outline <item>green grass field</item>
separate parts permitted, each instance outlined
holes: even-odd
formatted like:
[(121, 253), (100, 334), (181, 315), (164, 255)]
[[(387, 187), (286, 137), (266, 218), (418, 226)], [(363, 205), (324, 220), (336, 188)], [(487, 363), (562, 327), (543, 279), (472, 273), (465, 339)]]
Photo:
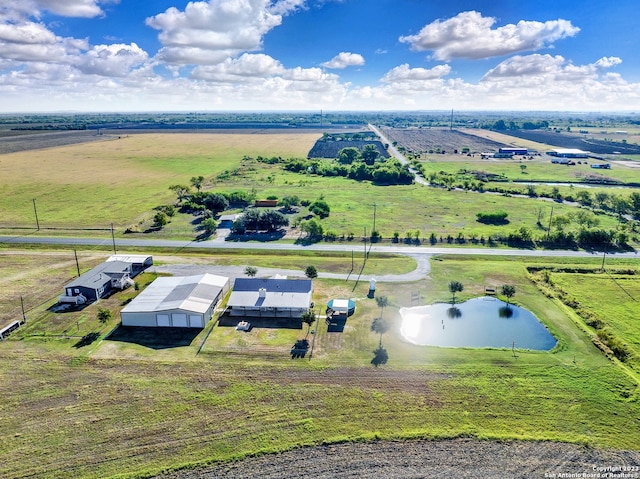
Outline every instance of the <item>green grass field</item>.
[[(377, 207), (376, 229), (387, 239), (397, 232), (401, 238), (418, 230), (424, 239), (432, 233), (439, 237), (487, 238), (492, 235), (507, 235), (523, 227), (531, 229), (535, 236), (544, 236), (544, 229), (536, 225), (539, 209), (543, 209), (543, 218), (549, 216), (552, 204), (541, 199), (521, 198), (474, 192), (451, 191), (419, 185), (384, 187), (342, 178), (326, 178), (283, 171), (280, 165), (269, 165), (242, 158), (259, 156), (304, 157), (318, 136), (313, 134), (141, 134), (108, 141), (4, 155), (0, 159), (0, 185), (5, 193), (0, 199), (0, 226), (28, 228), (22, 231), (32, 233), (35, 226), (34, 199), (41, 229), (37, 234), (79, 235), (76, 229), (102, 227), (102, 231), (82, 231), (83, 235), (109, 237), (112, 222), (118, 237), (128, 228), (145, 232), (151, 225), (155, 207), (175, 203), (176, 197), (167, 187), (177, 183), (187, 184), (192, 176), (205, 175), (205, 190), (214, 192), (255, 191), (258, 197), (295, 195), (311, 201), (324, 196), (331, 208), (331, 215), (322, 221), (324, 229), (339, 236), (353, 234), (358, 237), (373, 228), (373, 204)], [(528, 161), (527, 175), (523, 175), (517, 165), (504, 162), (490, 162), (490, 171), (503, 172), (513, 179), (560, 179), (572, 169)], [(178, 214), (160, 231), (132, 236), (188, 239), (198, 235), (191, 215)], [(509, 211), (509, 224), (501, 226), (484, 225), (476, 221), (477, 212), (491, 212), (500, 209)], [(456, 171), (460, 168), (484, 167), (489, 164), (450, 159), (446, 162), (428, 163), (433, 170)], [(616, 229), (617, 221), (613, 216), (600, 215), (600, 228)], [(640, 170), (615, 168), (606, 174), (640, 176)], [(565, 214), (573, 210), (575, 206), (555, 203), (554, 215)], [(548, 166), (560, 168), (560, 178)], [(562, 187), (563, 194), (568, 194), (568, 187)], [(293, 230), (290, 241), (298, 237)]]
[[(0, 459), (8, 477), (130, 477), (155, 474), (162, 470), (288, 449), (303, 445), (358, 440), (449, 437), (466, 436), (488, 439), (558, 440), (607, 448), (637, 449), (640, 442), (638, 377), (634, 370), (606, 358), (575, 323), (571, 311), (561, 303), (542, 294), (528, 276), (527, 265), (598, 267), (598, 259), (567, 260), (510, 258), (442, 257), (432, 261), (432, 274), (420, 282), (401, 284), (378, 284), (377, 295), (387, 295), (390, 303), (383, 314), (393, 325), (382, 341), (390, 356), (388, 365), (376, 369), (369, 364), (379, 337), (370, 331), (371, 320), (381, 313), (373, 300), (366, 298), (366, 283), (351, 291), (354, 283), (335, 280), (314, 280), (314, 299), (319, 306), (334, 297), (354, 297), (358, 308), (342, 333), (328, 333), (323, 322), (313, 326), (318, 330), (313, 358), (292, 360), (289, 355), (292, 341), (305, 336), (306, 330), (253, 329), (249, 334), (214, 325), (182, 342), (165, 338), (166, 344), (123, 337), (111, 341), (106, 335), (118, 326), (115, 318), (104, 326), (94, 322), (92, 327), (101, 331), (99, 340), (78, 349), (77, 338), (19, 336), (0, 344), (0, 418)], [(518, 351), (515, 359), (510, 349), (459, 349), (420, 347), (405, 343), (399, 335), (398, 307), (410, 305), (417, 294), (421, 305), (450, 299), (447, 283), (455, 278), (465, 284), (459, 300), (481, 295), (486, 285), (515, 284), (515, 302), (535, 313), (558, 339), (558, 346), (550, 352)], [(45, 316), (29, 325), (34, 330), (56, 330), (60, 327)], [(101, 303), (117, 312), (132, 290)], [(635, 267), (633, 260), (612, 260), (610, 267)], [(598, 286), (611, 292), (615, 289), (604, 276)], [(593, 296), (593, 306), (602, 301)], [(638, 331), (630, 321), (626, 327)]]

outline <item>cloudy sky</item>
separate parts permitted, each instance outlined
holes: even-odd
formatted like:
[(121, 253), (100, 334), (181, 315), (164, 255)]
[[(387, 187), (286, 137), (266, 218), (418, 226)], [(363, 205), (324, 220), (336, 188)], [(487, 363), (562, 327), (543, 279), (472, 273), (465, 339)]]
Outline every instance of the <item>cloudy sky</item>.
[(640, 65), (638, 25), (639, 0), (229, 0), (0, 0), (0, 112), (97, 111), (362, 110), (509, 110), (640, 111)]

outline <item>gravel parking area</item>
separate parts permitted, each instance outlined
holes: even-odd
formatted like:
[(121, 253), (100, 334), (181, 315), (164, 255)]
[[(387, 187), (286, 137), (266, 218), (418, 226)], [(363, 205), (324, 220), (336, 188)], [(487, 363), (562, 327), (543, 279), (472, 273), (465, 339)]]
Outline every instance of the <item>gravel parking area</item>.
[[(640, 452), (597, 450), (575, 445), (561, 443), (513, 441), (505, 442), (468, 439), (453, 440), (353, 443), (302, 448), (278, 454), (260, 456), (236, 462), (158, 476), (157, 479), (259, 479), (302, 478), (326, 479), (345, 478), (378, 478), (391, 479), (424, 478), (475, 478), (489, 479), (567, 477), (623, 477), (640, 478)], [(629, 468), (627, 472), (617, 469), (625, 466)]]

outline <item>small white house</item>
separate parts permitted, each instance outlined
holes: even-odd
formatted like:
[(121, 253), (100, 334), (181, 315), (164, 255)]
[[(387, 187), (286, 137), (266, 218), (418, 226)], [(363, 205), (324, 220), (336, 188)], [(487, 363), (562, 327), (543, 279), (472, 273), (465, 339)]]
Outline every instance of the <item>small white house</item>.
[(204, 328), (212, 317), (215, 307), (229, 290), (229, 278), (206, 273), (201, 275), (182, 277), (159, 277), (121, 311), (122, 326), (166, 327)]

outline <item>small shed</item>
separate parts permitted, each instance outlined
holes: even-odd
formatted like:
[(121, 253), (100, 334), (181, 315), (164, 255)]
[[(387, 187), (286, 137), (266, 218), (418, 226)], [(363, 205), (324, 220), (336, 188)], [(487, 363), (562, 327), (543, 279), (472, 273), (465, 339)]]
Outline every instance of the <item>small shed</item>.
[(347, 317), (353, 315), (355, 312), (356, 306), (354, 301), (349, 299), (333, 299), (328, 302), (327, 307), (327, 315), (336, 316), (342, 316)]

